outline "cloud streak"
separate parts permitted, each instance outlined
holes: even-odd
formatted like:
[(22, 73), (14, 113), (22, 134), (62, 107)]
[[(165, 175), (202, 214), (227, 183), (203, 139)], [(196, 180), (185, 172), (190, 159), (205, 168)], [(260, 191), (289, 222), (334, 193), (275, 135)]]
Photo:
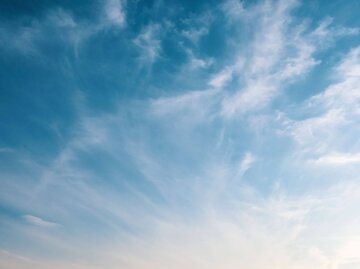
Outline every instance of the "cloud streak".
[(57, 223), (44, 220), (41, 218), (35, 216), (29, 215), (24, 215), (23, 218), (29, 223), (37, 226), (44, 227), (55, 227), (62, 226)]

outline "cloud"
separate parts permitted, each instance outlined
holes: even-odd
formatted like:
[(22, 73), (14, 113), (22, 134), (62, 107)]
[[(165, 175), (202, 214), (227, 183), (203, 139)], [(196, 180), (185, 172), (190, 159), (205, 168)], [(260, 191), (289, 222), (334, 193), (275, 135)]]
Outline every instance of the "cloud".
[(231, 18), (233, 20), (238, 20), (243, 17), (247, 13), (243, 5), (243, 2), (238, 0), (227, 0), (223, 2), (222, 8), (227, 16), (227, 18)]
[[(76, 54), (78, 54), (79, 49), (82, 44), (96, 34), (109, 28), (115, 26), (122, 29), (126, 24), (125, 3), (121, 0), (106, 0), (102, 6), (103, 11), (98, 13), (93, 21), (83, 21), (74, 16), (71, 11), (65, 9), (60, 7), (48, 10), (42, 18), (31, 18), (30, 23), (26, 23), (26, 18), (21, 19), (25, 22), (15, 25), (3, 23), (0, 29), (0, 33), (1, 39), (0, 44), (4, 49), (19, 52), (25, 55), (42, 56), (42, 46), (51, 44), (51, 42), (64, 42), (64, 44), (73, 46)], [(47, 37), (55, 32), (57, 34), (52, 38)]]
[(151, 23), (145, 27), (133, 41), (134, 45), (138, 47), (140, 55), (139, 59), (142, 64), (150, 65), (154, 63), (160, 55), (161, 49), (161, 42), (160, 35), (162, 30), (160, 25), (155, 23)]
[(205, 58), (205, 59), (197, 57), (191, 49), (186, 48), (184, 49), (188, 57), (188, 62), (183, 67), (183, 71), (185, 74), (190, 71), (189, 70), (193, 71), (197, 71), (200, 69), (205, 69), (210, 67), (213, 63), (213, 59), (211, 58)]
[(209, 85), (215, 88), (222, 88), (231, 80), (233, 71), (232, 68), (228, 68), (213, 76), (209, 82)]
[[(356, 142), (350, 134), (359, 128), (357, 126), (360, 120), (359, 115), (359, 102), (360, 98), (359, 91), (359, 84), (360, 48), (354, 48), (347, 54), (343, 58), (338, 65), (333, 68), (332, 76), (335, 82), (331, 84), (321, 92), (305, 101), (302, 109), (305, 111), (311, 111), (314, 115), (301, 120), (292, 120), (288, 119), (284, 121), (287, 132), (297, 141), (304, 152), (315, 154), (319, 156), (316, 162), (324, 164), (333, 162), (339, 164), (352, 161), (351, 153), (347, 153), (351, 148), (351, 151), (358, 150), (357, 146), (353, 147)], [(334, 152), (343, 152), (343, 156), (332, 155)]]
[(119, 27), (123, 27), (126, 23), (126, 19), (124, 9), (124, 5), (123, 0), (107, 0), (105, 3), (105, 15), (106, 19), (105, 20), (110, 24), (112, 24)]
[(36, 38), (39, 34), (39, 30), (36, 21), (32, 26), (28, 27), (22, 27), (18, 29), (13, 29), (3, 26), (0, 29), (0, 37), (1, 35), (0, 44), (3, 49), (12, 51), (13, 50), (17, 51), (25, 55), (37, 55), (38, 53), (36, 46), (34, 43)]
[[(223, 265), (229, 268), (237, 268), (243, 264), (255, 269), (272, 268), (289, 268), (305, 269), (312, 265), (325, 269), (329, 267), (340, 268), (354, 261), (359, 261), (358, 255), (344, 248), (353, 240), (345, 235), (345, 229), (336, 229), (331, 223), (332, 216), (344, 210), (348, 213), (352, 210), (346, 210), (346, 206), (353, 203), (358, 189), (349, 192), (348, 186), (343, 189), (330, 190), (314, 197), (307, 197), (291, 198), (286, 196), (278, 197), (272, 197), (261, 202), (253, 202), (249, 204), (240, 204), (236, 211), (236, 215), (231, 216), (217, 211), (200, 219), (184, 222), (167, 220), (163, 219), (157, 223), (155, 233), (149, 238), (140, 242), (129, 243), (128, 248), (121, 248), (122, 255), (120, 259), (125, 267), (147, 268), (149, 266), (155, 266), (159, 268), (167, 268), (171, 266), (179, 268), (195, 265), (199, 268), (218, 268)], [(331, 222), (316, 222), (317, 215)], [(339, 220), (338, 225), (345, 224), (347, 219)], [(331, 252), (326, 250), (331, 241)], [(117, 255), (115, 250), (110, 255)], [(355, 226), (350, 231), (355, 232)]]
[(209, 30), (205, 27), (202, 27), (198, 29), (183, 30), (182, 33), (182, 35), (186, 38), (190, 40), (194, 43), (197, 44), (201, 38), (207, 34)]
[[(223, 208), (224, 204), (210, 205), (212, 209), (208, 214), (195, 216), (191, 219), (182, 219), (177, 216), (178, 212), (174, 212), (169, 215), (160, 215), (150, 221), (142, 224), (152, 226), (152, 232), (141, 237), (129, 237), (125, 245), (119, 242), (110, 245), (106, 248), (97, 251), (97, 263), (110, 268), (116, 268), (120, 266), (127, 268), (147, 268), (151, 266), (159, 268), (167, 268), (171, 265), (175, 268), (183, 268), (194, 264), (199, 268), (217, 268), (225, 264), (229, 268), (236, 268), (244, 264), (256, 269), (271, 268), (277, 266), (304, 269), (313, 264), (322, 269), (332, 266), (336, 268), (355, 262), (359, 262), (358, 252), (353, 252), (354, 240), (359, 234), (355, 226), (348, 225), (353, 213), (353, 207), (359, 199), (359, 185), (354, 182), (350, 184), (336, 186), (319, 193), (313, 192), (305, 196), (296, 197), (290, 196), (285, 193), (275, 194), (266, 199), (254, 199), (248, 194), (243, 194), (241, 199), (235, 195), (231, 199), (232, 203)], [(27, 268), (33, 263), (39, 268), (57, 268), (61, 265), (68, 265), (72, 268), (86, 268), (87, 263), (77, 262), (77, 267), (74, 262), (68, 262), (64, 260), (59, 263), (51, 261), (38, 261), (25, 258), (18, 262)], [(342, 214), (343, 218), (338, 218), (335, 224), (332, 216)], [(318, 222), (317, 217), (325, 221)], [(88, 268), (97, 268), (95, 264)], [(331, 244), (331, 252), (327, 249)], [(204, 204), (205, 208), (210, 204)], [(7, 259), (1, 259), (3, 263)]]
[(152, 101), (151, 106), (152, 110), (155, 115), (162, 115), (167, 116), (173, 115), (185, 116), (188, 112), (192, 118), (199, 118), (205, 120), (208, 115), (209, 110), (216, 100), (216, 98), (219, 93), (217, 90), (211, 90), (195, 91), (191, 91), (187, 93), (176, 96), (159, 98)]
[(311, 36), (317, 39), (325, 39), (327, 42), (322, 45), (328, 45), (332, 43), (336, 40), (336, 39), (341, 37), (358, 35), (360, 32), (360, 28), (356, 28), (340, 26), (333, 26), (333, 18), (329, 17), (326, 17), (313, 32)]
[[(226, 79), (231, 73), (233, 79), (243, 81), (239, 86), (232, 86), (239, 88), (223, 100), (223, 116), (228, 117), (262, 109), (271, 103), (290, 84), (303, 78), (316, 66), (322, 62), (315, 58), (315, 53), (326, 49), (335, 43), (336, 39), (346, 36), (357, 35), (359, 31), (355, 28), (337, 27), (332, 25), (332, 19), (326, 19), (320, 22), (318, 28), (312, 29), (303, 21), (296, 21), (290, 12), (298, 6), (298, 1), (265, 1), (246, 9), (241, 7), (241, 16), (243, 23), (255, 25), (256, 29), (249, 48), (250, 53), (242, 54), (240, 49), (236, 55), (234, 64), (228, 66), (218, 74), (221, 83), (221, 73)], [(225, 5), (238, 6), (241, 2), (229, 1)], [(210, 84), (216, 83), (214, 79)]]
[(37, 226), (44, 227), (56, 227), (61, 226), (60, 224), (53, 222), (51, 222), (44, 220), (41, 218), (31, 215), (24, 215), (23, 218), (29, 223)]
[(11, 148), (3, 147), (5, 148), (0, 148), (0, 154), (3, 153), (10, 153), (15, 151)]
[(358, 82), (359, 84), (360, 66), (360, 47), (358, 47), (353, 49), (345, 56), (341, 62), (335, 69), (334, 77), (338, 82), (330, 86), (323, 92), (318, 95), (313, 97), (310, 101), (310, 105), (322, 105), (328, 109), (332, 109), (339, 108), (351, 112), (350, 109), (355, 109), (355, 114), (358, 106), (358, 101), (360, 98), (359, 89)]
[(344, 165), (355, 164), (360, 163), (360, 154), (346, 154), (337, 153), (333, 154), (329, 154), (322, 156), (319, 157), (319, 158), (312, 161), (315, 165), (334, 165), (339, 166)]
[(181, 36), (190, 41), (193, 45), (198, 46), (200, 41), (203, 37), (208, 35), (209, 31), (209, 29), (214, 20), (213, 14), (210, 12), (203, 12), (205, 13), (195, 16), (191, 16), (188, 18), (184, 19), (185, 29), (181, 30), (180, 33)]
[[(278, 95), (286, 83), (303, 75), (312, 67), (317, 63), (311, 56), (315, 50), (314, 45), (310, 39), (303, 32), (302, 26), (295, 27), (291, 25), (290, 11), (296, 7), (296, 1), (279, 1), (275, 2), (266, 2), (256, 5), (249, 10), (241, 11), (247, 14), (246, 24), (251, 22), (257, 26), (251, 46), (252, 53), (239, 57), (242, 61), (241, 70), (236, 64), (234, 70), (244, 82), (242, 86), (234, 93), (224, 100), (222, 114), (226, 117), (251, 111), (261, 109), (268, 104)], [(294, 50), (296, 54), (290, 54), (289, 50)], [(288, 35), (289, 31), (295, 33), (292, 36)]]
[(238, 176), (242, 176), (252, 165), (256, 160), (255, 156), (249, 152), (247, 152), (244, 157), (241, 161), (238, 173)]

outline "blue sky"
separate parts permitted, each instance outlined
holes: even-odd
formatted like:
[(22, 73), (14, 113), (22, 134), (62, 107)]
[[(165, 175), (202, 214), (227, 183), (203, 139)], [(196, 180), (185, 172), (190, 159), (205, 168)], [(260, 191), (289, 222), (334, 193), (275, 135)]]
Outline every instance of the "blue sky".
[(146, 269), (220, 268), (279, 269), (354, 269), (360, 267), (360, 180), (360, 1), (311, 1), (282, 0), (246, 1), (235, 0), (213, 1), (145, 1), (115, 0), (93, 1), (0, 1), (0, 268), (15, 269), (97, 269), (101, 268)]

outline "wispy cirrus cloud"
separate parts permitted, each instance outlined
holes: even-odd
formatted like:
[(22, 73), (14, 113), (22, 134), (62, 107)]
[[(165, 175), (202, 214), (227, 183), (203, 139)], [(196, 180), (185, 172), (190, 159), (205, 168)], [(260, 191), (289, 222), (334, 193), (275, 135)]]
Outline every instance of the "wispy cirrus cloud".
[(31, 215), (24, 215), (23, 218), (29, 223), (37, 226), (44, 227), (56, 227), (61, 226), (60, 224), (53, 222), (47, 221), (39, 217), (38, 217)]
[[(80, 46), (89, 37), (88, 53), (78, 58), (71, 75), (80, 78), (65, 85), (84, 93), (82, 99), (71, 96), (76, 116), (69, 132), (46, 160), (23, 145), (16, 150), (16, 162), (7, 161), (1, 174), (0, 203), (0, 234), (4, 238), (1, 247), (11, 251), (1, 251), (0, 267), (17, 269), (44, 268), (137, 268), (248, 268), (341, 269), (359, 266), (359, 201), (358, 165), (359, 161), (358, 122), (359, 49), (337, 48), (337, 39), (358, 35), (356, 28), (338, 26), (337, 20), (317, 20), (312, 24), (295, 12), (302, 4), (298, 1), (261, 1), (254, 3), (227, 1), (204, 10), (198, 17), (167, 7), (166, 21), (158, 18), (163, 2), (159, 1), (153, 15), (150, 4), (128, 11), (129, 1), (105, 1), (97, 11), (94, 21), (81, 20), (66, 8), (50, 11), (44, 20), (50, 29), (58, 29), (66, 41)], [(335, 58), (323, 65), (329, 48), (342, 51)], [(321, 68), (321, 83), (315, 83), (307, 76)], [(113, 48), (114, 43), (128, 44), (131, 53), (118, 55), (123, 48)], [(40, 34), (35, 31), (29, 42), (35, 51)], [(153, 71), (144, 76), (135, 70), (139, 65)], [(91, 69), (90, 75), (84, 79), (76, 69)], [(1, 158), (8, 157), (7, 147), (0, 147)], [(44, 22), (29, 25), (42, 32)], [(104, 36), (109, 37), (110, 43), (96, 39)], [(105, 94), (113, 102), (102, 102)], [(139, 13), (145, 18), (131, 18)], [(118, 35), (118, 29), (129, 32)], [(119, 71), (126, 68), (126, 77)], [(94, 84), (94, 91), (85, 91)], [(103, 56), (93, 59), (96, 52)]]
[(105, 2), (105, 8), (104, 6), (105, 12), (105, 18), (104, 22), (110, 24), (112, 24), (119, 27), (123, 27), (125, 25), (126, 21), (126, 16), (124, 10), (124, 2), (126, 1), (120, 0), (109, 0)]
[(337, 166), (341, 165), (356, 164), (360, 162), (360, 154), (344, 154), (336, 153), (334, 154), (329, 154), (321, 156), (317, 159), (312, 162), (316, 165), (333, 165)]
[[(311, 110), (315, 111), (315, 115), (301, 120), (293, 121), (286, 121), (287, 129), (307, 154), (321, 155), (315, 162), (333, 164), (337, 164), (349, 162), (355, 158), (351, 152), (358, 150), (356, 140), (352, 137), (347, 136), (349, 133), (343, 130), (357, 130), (357, 124), (359, 120), (358, 93), (358, 77), (357, 75), (359, 67), (359, 48), (354, 48), (348, 53), (332, 71), (332, 75), (335, 82), (329, 85), (325, 90), (305, 101), (304, 110)], [(334, 152), (344, 152), (339, 155), (332, 155)]]
[[(31, 55), (38, 56), (42, 54), (41, 49), (44, 45), (53, 42), (62, 42), (66, 45), (70, 44), (74, 48), (76, 53), (83, 42), (87, 40), (92, 36), (107, 29), (114, 26), (122, 28), (126, 25), (125, 2), (118, 0), (108, 0), (101, 3), (103, 11), (98, 14), (94, 21), (85, 21), (78, 18), (70, 11), (60, 7), (48, 10), (44, 16), (40, 18), (34, 18), (28, 24), (24, 18), (24, 23), (20, 23), (19, 27), (14, 28), (11, 24), (2, 23), (0, 29), (1, 43), (4, 49), (17, 51), (25, 55)], [(58, 34), (53, 38), (47, 38), (47, 35), (54, 32)]]
[(256, 160), (255, 156), (252, 154), (248, 152), (244, 155), (244, 157), (241, 161), (238, 173), (238, 176), (242, 176), (252, 165)]
[(157, 59), (160, 55), (161, 49), (161, 41), (160, 36), (162, 33), (162, 26), (155, 23), (151, 23), (145, 27), (133, 41), (134, 45), (138, 47), (140, 56), (139, 55), (139, 59), (142, 64), (149, 65), (153, 64)]

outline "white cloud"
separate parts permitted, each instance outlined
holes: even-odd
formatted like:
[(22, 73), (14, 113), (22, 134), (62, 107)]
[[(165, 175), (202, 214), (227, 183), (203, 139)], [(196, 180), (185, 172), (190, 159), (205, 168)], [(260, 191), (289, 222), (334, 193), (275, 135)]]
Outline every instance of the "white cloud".
[(252, 153), (248, 152), (246, 152), (242, 160), (241, 161), (239, 169), (237, 175), (237, 177), (240, 177), (244, 175), (248, 169), (250, 169), (253, 164), (256, 160), (255, 156)]
[(78, 25), (75, 21), (72, 15), (61, 8), (58, 8), (58, 9), (50, 11), (48, 15), (47, 16), (48, 21), (52, 24), (61, 28), (73, 28), (78, 26)]
[(328, 17), (323, 20), (315, 30), (311, 33), (311, 37), (315, 39), (325, 40), (327, 41), (322, 44), (322, 46), (328, 46), (332, 44), (335, 40), (336, 38), (350, 36), (358, 35), (360, 32), (360, 28), (355, 28), (340, 26), (333, 26), (333, 18), (329, 17)]
[(360, 56), (360, 46), (351, 50), (344, 58), (340, 64), (336, 67), (334, 76), (337, 82), (330, 86), (323, 92), (318, 95), (314, 96), (310, 101), (310, 105), (321, 105), (328, 109), (339, 108), (352, 113), (356, 114), (359, 107), (358, 102), (360, 99)]
[(24, 215), (23, 218), (29, 223), (37, 226), (46, 227), (56, 227), (61, 226), (61, 225), (57, 223), (44, 220), (42, 218), (31, 215)]
[[(332, 20), (328, 19), (322, 21), (318, 27), (311, 31), (307, 23), (300, 21), (294, 21), (290, 12), (298, 5), (298, 1), (266, 1), (241, 11), (244, 17), (243, 23), (251, 23), (256, 26), (254, 33), (254, 38), (247, 53), (241, 54), (241, 50), (234, 55), (237, 62), (240, 58), (241, 65), (237, 64), (220, 72), (219, 77), (219, 83), (226, 78), (225, 74), (232, 73), (233, 78), (243, 82), (238, 86), (236, 93), (231, 93), (224, 99), (222, 115), (226, 117), (231, 117), (235, 115), (260, 110), (270, 104), (274, 99), (280, 95), (282, 90), (295, 81), (304, 78), (311, 69), (320, 64), (320, 60), (314, 59), (314, 54), (331, 46), (337, 38), (350, 35), (355, 35), (359, 32), (357, 28), (336, 27), (332, 25)], [(216, 84), (217, 80), (209, 82)], [(231, 1), (234, 5), (238, 1)]]
[(161, 48), (161, 42), (160, 35), (162, 30), (159, 24), (151, 23), (145, 27), (133, 41), (140, 51), (140, 62), (149, 65), (153, 64), (156, 61), (160, 54)]
[[(325, 90), (305, 101), (302, 108), (305, 111), (312, 111), (313, 116), (300, 120), (285, 120), (286, 132), (292, 136), (299, 144), (303, 151), (321, 156), (330, 156), (334, 152), (347, 152), (351, 146), (353, 151), (360, 150), (356, 145), (356, 140), (351, 134), (357, 131), (359, 127), (360, 117), (360, 108), (359, 104), (360, 96), (360, 78), (360, 48), (358, 47), (349, 52), (334, 69), (332, 75), (335, 82), (327, 87)], [(321, 160), (319, 163), (326, 162), (342, 163), (340, 156), (337, 157), (333, 156)], [(344, 156), (343, 161), (348, 158)]]
[(19, 28), (20, 29), (13, 29), (10, 27), (0, 27), (0, 44), (4, 49), (9, 50), (14, 50), (22, 54), (27, 55), (38, 55), (38, 53), (35, 43), (34, 45), (36, 39), (39, 34), (38, 23), (34, 22), (31, 26)]
[(181, 29), (180, 35), (187, 39), (193, 43), (193, 45), (198, 45), (200, 40), (209, 33), (209, 29), (211, 24), (213, 21), (213, 14), (210, 12), (206, 12), (204, 13), (199, 15), (198, 13), (196, 16), (191, 16), (191, 15), (183, 20), (183, 22), (185, 25), (185, 29)]
[(360, 153), (354, 154), (334, 153), (332, 154), (328, 154), (320, 157), (312, 161), (315, 165), (336, 165), (336, 166), (356, 164), (360, 163)]
[[(47, 261), (25, 258), (2, 251), (0, 264), (10, 264), (14, 269), (23, 268), (61, 268), (61, 265), (70, 268), (150, 268), (184, 268), (191, 267), (216, 269), (223, 266), (233, 269), (245, 266), (256, 269), (273, 268), (288, 268), (305, 269), (311, 266), (322, 269), (332, 268), (339, 269), (348, 264), (358, 262), (360, 257), (356, 251), (360, 235), (358, 229), (359, 219), (352, 218), (353, 214), (358, 212), (356, 206), (359, 201), (359, 184), (355, 182), (349, 184), (341, 185), (319, 192), (312, 192), (302, 196), (290, 196), (283, 192), (274, 194), (267, 198), (261, 198), (256, 195), (232, 195), (229, 202), (219, 204), (216, 199), (213, 204), (205, 203), (200, 207), (207, 214), (200, 214), (188, 219), (180, 218), (181, 212), (156, 214), (149, 220), (142, 219), (141, 225), (151, 227), (150, 232), (137, 236), (126, 237), (126, 244), (123, 239), (111, 242), (108, 246), (94, 245), (91, 249), (96, 252), (96, 263), (80, 260), (76, 262), (72, 260)], [(229, 189), (217, 189), (218, 194), (229, 194)], [(341, 213), (342, 218), (333, 218)], [(89, 252), (89, 247), (82, 246)], [(222, 177), (224, 173), (216, 175)], [(228, 196), (219, 196), (223, 199)]]
[[(299, 144), (304, 145), (317, 141), (320, 143), (325, 143), (329, 141), (324, 138), (328, 135), (334, 134), (337, 129), (341, 123), (346, 123), (346, 118), (342, 110), (336, 109), (332, 109), (321, 115), (317, 117), (314, 117), (299, 121), (289, 122), (287, 128), (290, 133)], [(315, 144), (311, 144), (314, 149), (318, 148), (313, 146)]]
[(183, 68), (185, 72), (188, 72), (189, 70), (194, 71), (198, 69), (203, 69), (207, 68), (211, 66), (213, 62), (213, 59), (208, 59), (210, 58), (205, 59), (199, 58), (195, 56), (193, 51), (189, 49), (185, 49), (189, 59), (188, 62)]
[[(357, 183), (357, 187), (350, 190), (350, 186), (337, 188), (320, 193), (294, 198), (286, 196), (271, 197), (262, 201), (244, 201), (238, 204), (234, 201), (229, 205), (238, 205), (231, 214), (227, 214), (225, 209), (220, 207), (201, 217), (183, 222), (178, 219), (158, 219), (153, 234), (145, 240), (130, 242), (124, 247), (111, 251), (110, 255), (119, 259), (125, 268), (146, 268), (150, 267), (163, 268), (186, 268), (196, 265), (197, 268), (217, 268), (225, 266), (230, 269), (245, 266), (256, 269), (273, 268), (291, 268), (302, 269), (313, 267), (324, 269), (329, 268), (339, 269), (351, 262), (359, 261), (359, 254), (353, 249), (358, 245), (352, 243), (359, 234), (354, 225), (351, 229), (348, 225), (348, 217), (354, 209), (347, 207), (360, 199), (357, 197), (359, 189)], [(344, 218), (333, 221), (334, 214), (342, 214)], [(349, 232), (354, 236), (348, 237)], [(347, 232), (346, 227), (352, 230)], [(320, 217), (322, 221), (316, 221)], [(344, 229), (338, 229), (344, 225)]]
[(151, 109), (154, 115), (163, 116), (175, 116), (186, 117), (190, 120), (209, 120), (211, 115), (211, 110), (217, 102), (221, 96), (217, 90), (204, 90), (202, 91), (193, 91), (183, 94), (177, 96), (167, 97), (156, 99), (151, 102)]
[[(265, 2), (258, 5), (249, 10), (244, 10), (248, 15), (245, 22), (257, 25), (257, 29), (255, 30), (253, 43), (251, 43), (251, 54), (239, 55), (238, 59), (242, 59), (241, 69), (237, 64), (234, 70), (237, 70), (238, 75), (244, 83), (234, 94), (230, 94), (224, 101), (222, 114), (227, 117), (230, 117), (237, 113), (241, 114), (249, 111), (258, 110), (262, 108), (270, 102), (274, 97), (278, 95), (283, 86), (288, 80), (303, 74), (314, 62), (311, 56), (312, 50), (307, 49), (305, 54), (305, 46), (310, 46), (309, 41), (303, 36), (299, 34), (292, 37), (285, 37), (289, 31), (297, 31), (297, 28), (290, 28), (290, 12), (296, 5), (295, 1), (280, 1), (276, 2)], [(286, 51), (290, 49), (295, 49), (298, 53), (292, 56)], [(300, 46), (299, 41), (305, 45)]]
[(44, 18), (40, 19), (33, 18), (29, 23), (23, 24), (27, 26), (16, 26), (4, 24), (0, 27), (0, 45), (9, 50), (14, 50), (25, 55), (40, 56), (42, 53), (40, 49), (41, 45), (45, 42), (59, 41), (57, 39), (49, 38), (47, 36), (56, 33), (54, 37), (60, 39), (66, 44), (72, 45), (77, 56), (82, 43), (89, 39), (93, 35), (114, 26), (121, 28), (125, 26), (126, 22), (126, 16), (124, 8), (124, 2), (121, 0), (108, 0), (103, 2), (102, 11), (95, 17), (94, 21), (90, 22), (79, 21), (71, 12), (62, 8), (58, 8), (49, 10)]
[(105, 11), (106, 21), (110, 24), (114, 25), (115, 26), (122, 27), (126, 24), (126, 19), (124, 9), (124, 5), (123, 0), (107, 0), (105, 3)]
[(215, 88), (222, 88), (231, 80), (233, 73), (233, 72), (232, 68), (226, 68), (226, 69), (213, 76), (209, 82), (209, 85)]
[(222, 8), (228, 19), (229, 18), (235, 20), (237, 20), (246, 14), (246, 10), (244, 8), (242, 1), (238, 0), (226, 0), (222, 6)]
[(208, 34), (208, 30), (209, 31), (207, 27), (199, 27), (201, 28), (194, 29), (184, 30), (181, 32), (184, 37), (190, 40), (195, 44), (197, 44), (202, 37)]

